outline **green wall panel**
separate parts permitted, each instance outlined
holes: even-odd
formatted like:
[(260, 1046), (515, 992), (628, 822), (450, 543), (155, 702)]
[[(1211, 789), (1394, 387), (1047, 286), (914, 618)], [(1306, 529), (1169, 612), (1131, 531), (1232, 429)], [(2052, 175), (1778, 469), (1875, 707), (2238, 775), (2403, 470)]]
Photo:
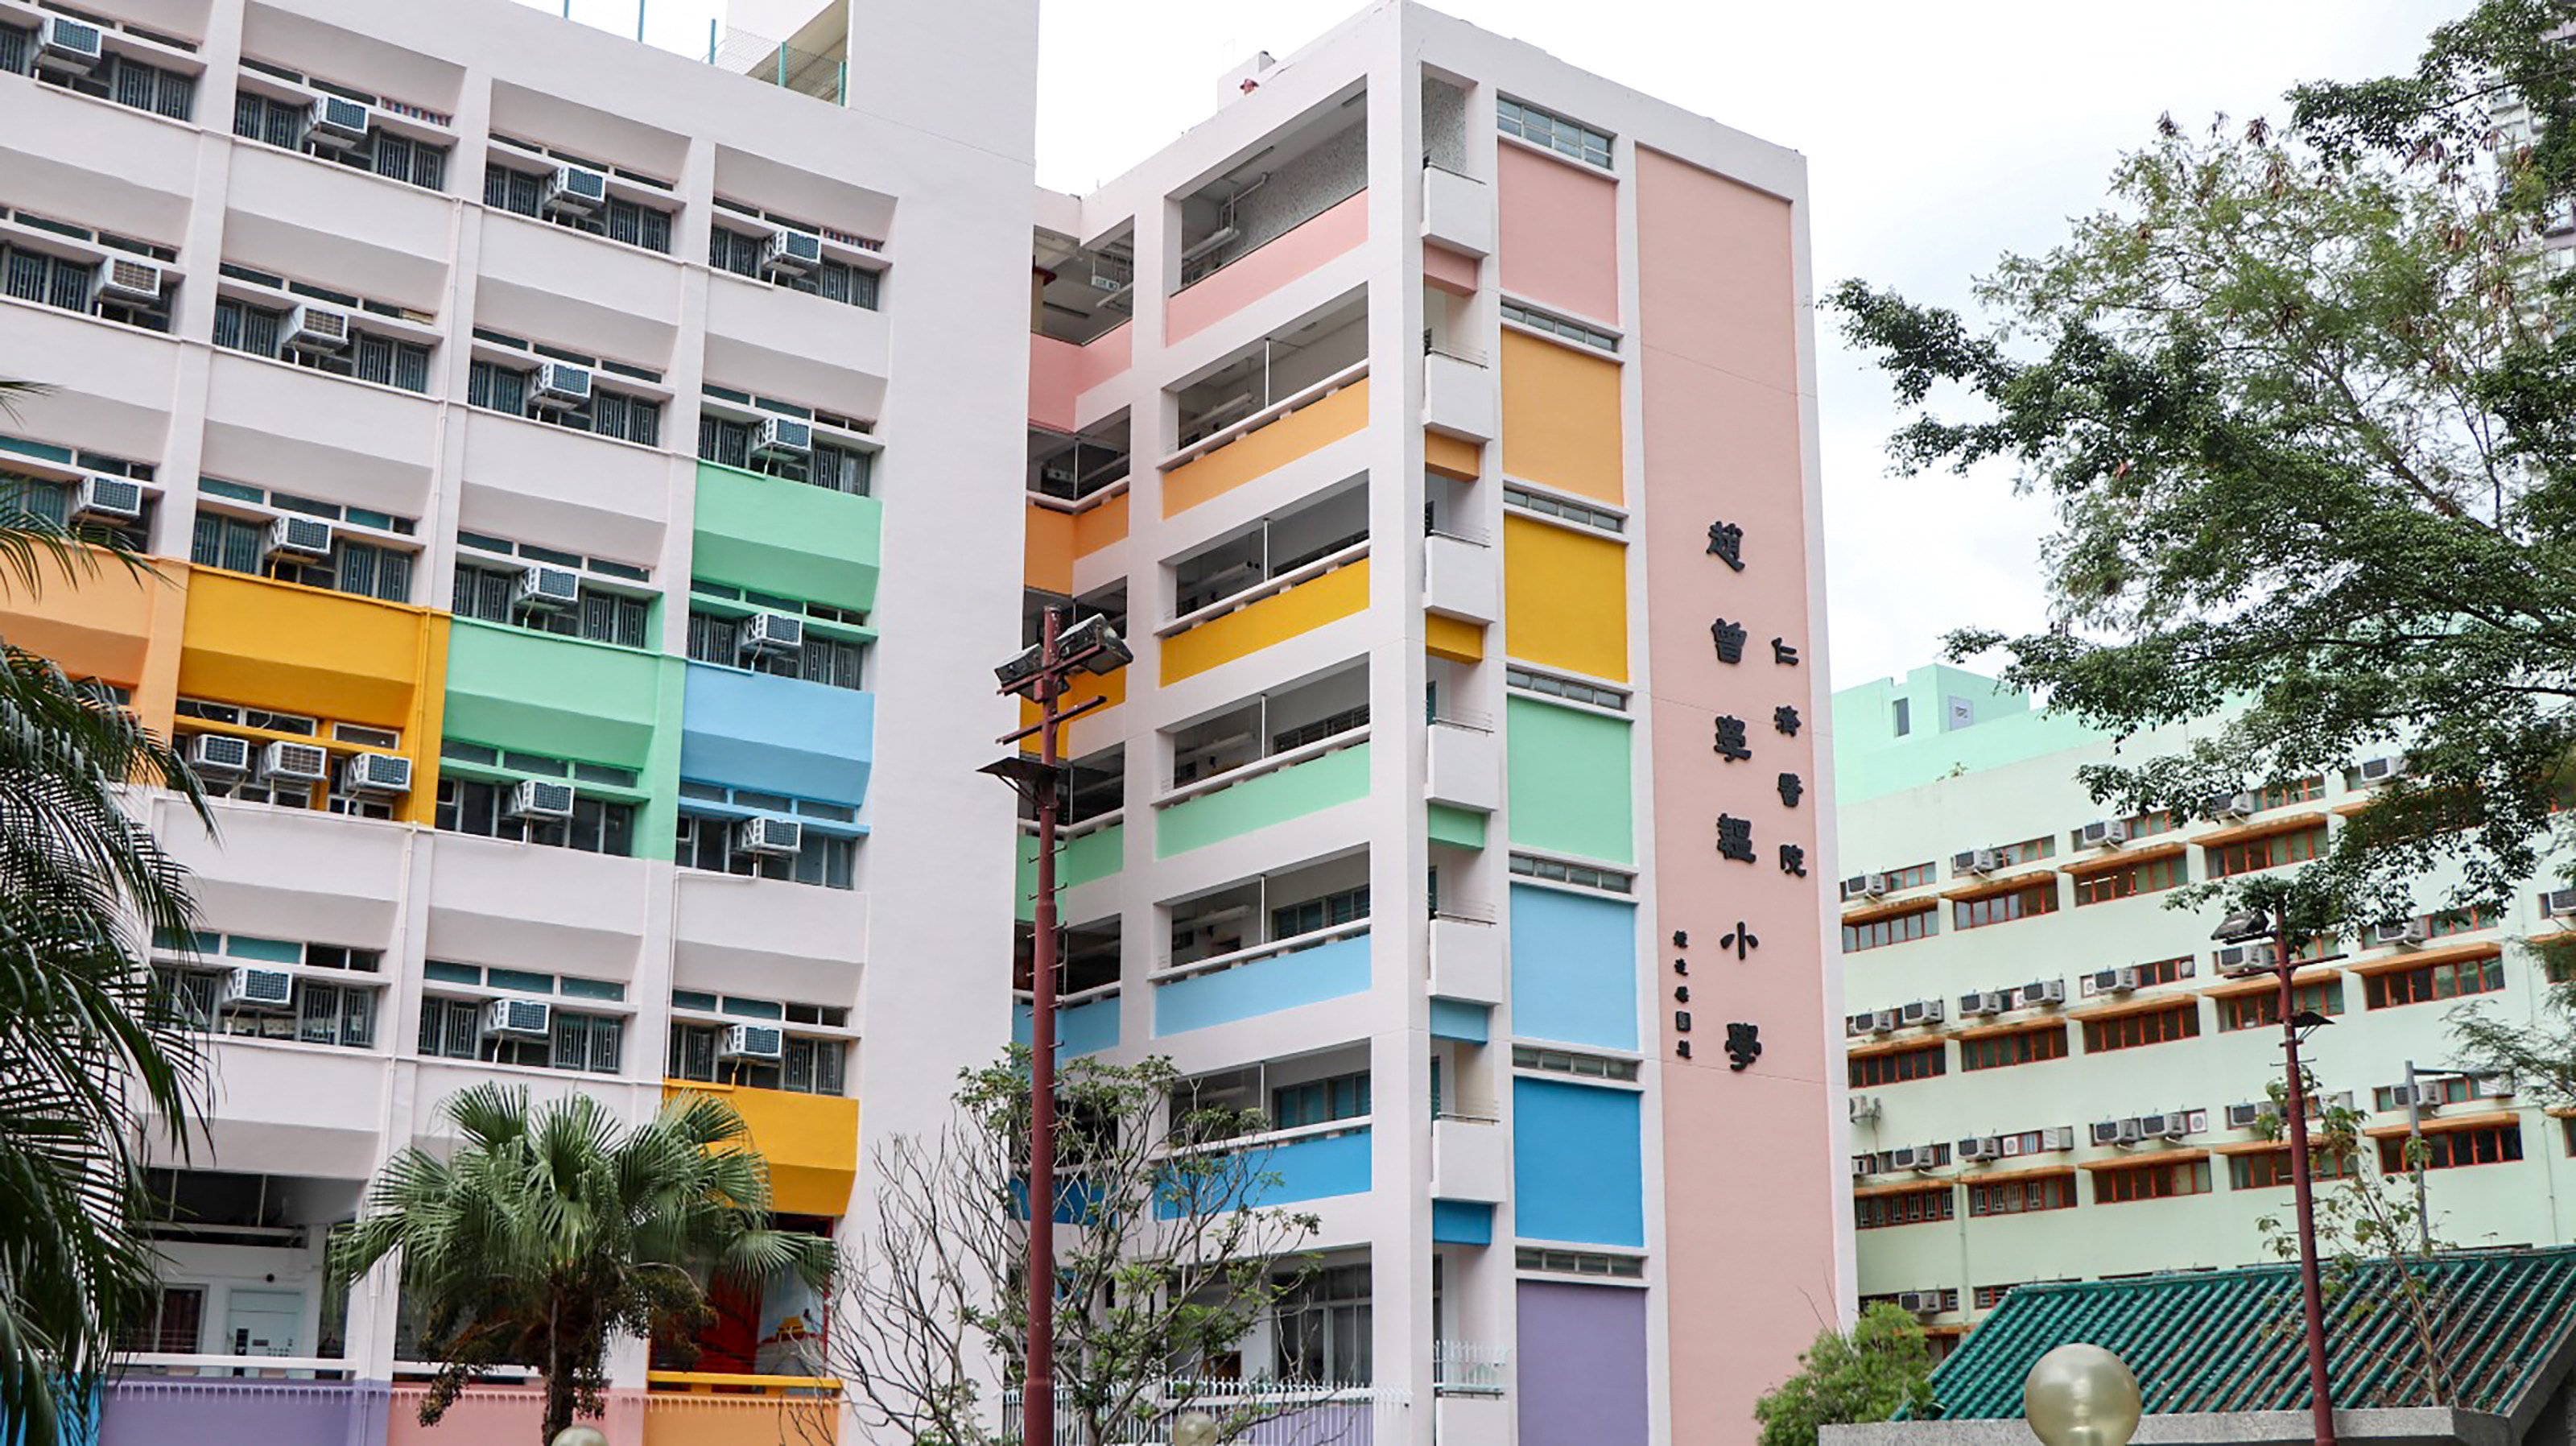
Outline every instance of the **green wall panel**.
[(669, 858), (672, 853), (684, 674), (682, 659), (459, 617), (450, 624), (443, 738), (637, 770), (649, 799), (638, 812), (634, 845), (638, 857)]
[(1167, 857), (1293, 818), (1365, 797), (1368, 791), (1370, 745), (1358, 744), (1190, 799), (1159, 812), (1156, 827), (1157, 857)]
[(691, 574), (696, 577), (866, 612), (872, 609), (881, 553), (882, 505), (876, 500), (702, 462), (699, 466)]
[(1634, 862), (1630, 724), (1626, 720), (1515, 696), (1507, 699), (1506, 732), (1510, 843), (1514, 846), (1623, 863)]
[[(1065, 890), (1120, 872), (1123, 866), (1123, 825), (1113, 825), (1064, 842), (1059, 848), (1057, 885), (1059, 896)], [(1023, 922), (1034, 918), (1037, 840), (1033, 834), (1020, 834), (1016, 896), (1018, 916)]]
[(1427, 806), (1427, 831), (1430, 842), (1447, 846), (1476, 849), (1485, 848), (1488, 816), (1475, 811), (1434, 803)]

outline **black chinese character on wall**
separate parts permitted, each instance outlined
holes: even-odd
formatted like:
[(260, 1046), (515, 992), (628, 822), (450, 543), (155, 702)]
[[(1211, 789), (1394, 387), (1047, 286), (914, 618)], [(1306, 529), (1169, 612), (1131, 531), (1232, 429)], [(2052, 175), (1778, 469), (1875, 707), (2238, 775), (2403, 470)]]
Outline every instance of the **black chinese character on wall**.
[(1707, 554), (1717, 557), (1734, 571), (1741, 572), (1745, 566), (1741, 554), (1743, 529), (1735, 524), (1721, 521), (1711, 523), (1708, 530)]
[(1716, 822), (1717, 848), (1723, 858), (1748, 863), (1755, 862), (1751, 820), (1722, 814)]
[(1714, 721), (1714, 733), (1713, 750), (1729, 762), (1747, 760), (1752, 757), (1748, 746), (1747, 725), (1743, 720), (1729, 715), (1720, 715)]
[(1784, 843), (1779, 846), (1779, 867), (1784, 874), (1802, 878), (1808, 876), (1803, 846), (1791, 843)]
[(1746, 629), (1741, 625), (1723, 618), (1713, 620), (1710, 630), (1717, 655), (1721, 663), (1740, 664), (1747, 636)]
[(1748, 1067), (1760, 1057), (1763, 1047), (1759, 1039), (1758, 1025), (1745, 1022), (1731, 1022), (1726, 1026), (1727, 1032), (1726, 1049), (1732, 1070), (1740, 1072)]
[(1779, 795), (1785, 807), (1796, 808), (1803, 794), (1803, 782), (1798, 774), (1791, 772), (1783, 772), (1778, 775), (1777, 784)]
[(1784, 639), (1776, 636), (1771, 642), (1776, 665), (1797, 666), (1800, 661), (1797, 647), (1786, 643)]
[(1773, 718), (1774, 730), (1783, 735), (1796, 736), (1801, 728), (1801, 719), (1798, 709), (1793, 706), (1783, 705), (1775, 708)]

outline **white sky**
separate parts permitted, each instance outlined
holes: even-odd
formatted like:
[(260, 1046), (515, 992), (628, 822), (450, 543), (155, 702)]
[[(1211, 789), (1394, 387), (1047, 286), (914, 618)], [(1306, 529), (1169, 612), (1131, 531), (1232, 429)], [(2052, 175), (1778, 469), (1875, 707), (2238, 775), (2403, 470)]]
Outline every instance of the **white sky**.
[[(2144, 141), (2160, 111), (2200, 124), (2214, 111), (2285, 117), (2281, 94), (2298, 79), (2386, 73), (2409, 65), (2427, 29), (2467, 9), (2467, 0), (2171, 0), (2151, 8), (2067, 0), (1811, 0), (1753, 5), (1727, 0), (1433, 0), (1437, 7), (1615, 80), (1805, 153), (1810, 163), (1814, 273), (1820, 287), (1857, 275), (1925, 300), (1965, 305), (1967, 282), (2006, 250), (2040, 250), (2062, 236), (2064, 218), (2093, 207), (2115, 153)], [(2051, 520), (2044, 502), (2011, 496), (2009, 475), (1891, 477), (1881, 445), (1898, 417), (1878, 373), (1845, 350), (1829, 316), (1818, 323), (1832, 673), (1842, 687), (1934, 660), (1942, 634), (1965, 624), (2028, 631), (2044, 621), (2037, 543)], [(1360, 8), (1361, 0), (1042, 0), (1038, 181), (1077, 192), (1126, 170), (1215, 108), (1218, 76), (1259, 49), (1286, 56)], [(712, 0), (646, 0), (655, 43), (702, 52)], [(636, 0), (570, 0), (575, 18), (633, 34)]]

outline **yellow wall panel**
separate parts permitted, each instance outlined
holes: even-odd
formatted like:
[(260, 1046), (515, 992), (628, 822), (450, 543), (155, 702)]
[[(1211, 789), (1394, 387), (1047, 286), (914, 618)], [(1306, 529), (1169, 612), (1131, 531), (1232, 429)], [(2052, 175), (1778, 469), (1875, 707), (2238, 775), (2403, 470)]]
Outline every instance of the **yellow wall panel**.
[(1504, 602), (1507, 652), (1512, 659), (1615, 681), (1627, 680), (1626, 546), (1616, 539), (1509, 514), (1504, 518)]
[(1364, 558), (1211, 620), (1163, 641), (1161, 649), (1161, 683), (1168, 685), (1366, 609), (1368, 598), (1368, 560)]
[(1441, 433), (1425, 432), (1425, 466), (1429, 471), (1469, 481), (1476, 480), (1481, 474), (1482, 447), (1479, 443)]
[(1617, 361), (1506, 329), (1501, 336), (1502, 386), (1502, 470), (1510, 476), (1616, 505), (1624, 505), (1621, 368)]
[(1081, 557), (1125, 539), (1129, 530), (1130, 492), (1123, 491), (1103, 502), (1073, 516), (1072, 550), (1075, 557)]
[(1025, 506), (1024, 579), (1028, 587), (1062, 596), (1072, 592), (1072, 567), (1075, 523), (1072, 515), (1031, 502)]
[(772, 1206), (777, 1212), (835, 1217), (846, 1214), (856, 1174), (859, 1107), (856, 1099), (761, 1089), (665, 1081), (665, 1099), (688, 1089), (715, 1095), (731, 1103), (750, 1128), (752, 1144), (767, 1160), (772, 1187)]
[[(1077, 673), (1064, 697), (1064, 707), (1069, 711), (1097, 697), (1106, 701), (1067, 729), (1077, 726), (1122, 703), (1126, 697), (1126, 669), (1104, 675)], [(1023, 698), (1020, 703), (1021, 727), (1033, 727), (1039, 720), (1038, 705)], [(1035, 753), (1041, 750), (1043, 744), (1036, 734), (1021, 740), (1022, 751)]]
[(1163, 513), (1167, 518), (1253, 480), (1359, 430), (1368, 420), (1368, 379), (1362, 378), (1163, 475)]
[(428, 659), (426, 639), (433, 617), (426, 610), (199, 567), (190, 582), (179, 687), (181, 694), (281, 709), (387, 728), (409, 728), (416, 718), (415, 692)]
[(1441, 614), (1426, 614), (1426, 651), (1435, 656), (1463, 663), (1474, 663), (1482, 660), (1484, 653), (1484, 626)]

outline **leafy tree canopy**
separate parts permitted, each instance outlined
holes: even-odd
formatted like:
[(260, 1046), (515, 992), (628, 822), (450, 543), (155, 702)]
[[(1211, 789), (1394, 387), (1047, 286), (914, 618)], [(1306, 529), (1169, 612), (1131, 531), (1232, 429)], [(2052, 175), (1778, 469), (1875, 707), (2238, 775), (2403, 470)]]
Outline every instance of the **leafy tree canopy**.
[(1760, 1425), (1759, 1446), (1815, 1446), (1822, 1426), (1884, 1421), (1906, 1406), (1920, 1410), (1932, 1404), (1929, 1380), (1933, 1364), (1927, 1339), (1916, 1318), (1892, 1304), (1882, 1302), (1869, 1306), (1849, 1333), (1827, 1328), (1801, 1357), (1801, 1370), (1757, 1403), (1754, 1416)]

